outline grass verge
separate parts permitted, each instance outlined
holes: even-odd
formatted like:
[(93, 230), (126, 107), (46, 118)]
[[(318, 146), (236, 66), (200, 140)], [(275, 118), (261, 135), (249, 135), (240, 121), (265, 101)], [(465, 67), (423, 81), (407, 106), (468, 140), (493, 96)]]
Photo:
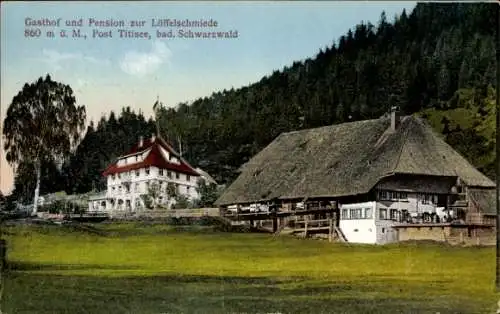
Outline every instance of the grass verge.
[(15, 226), (6, 228), (4, 237), (8, 240), (10, 268), (6, 276), (2, 308), (4, 313), (434, 313), (494, 313), (499, 295), (494, 292), (494, 248), (465, 248), (431, 244), (409, 243), (385, 246), (347, 245), (285, 237), (274, 238), (264, 234), (216, 232), (208, 226), (187, 227), (137, 222), (120, 224), (101, 224), (80, 228), (69, 226)]

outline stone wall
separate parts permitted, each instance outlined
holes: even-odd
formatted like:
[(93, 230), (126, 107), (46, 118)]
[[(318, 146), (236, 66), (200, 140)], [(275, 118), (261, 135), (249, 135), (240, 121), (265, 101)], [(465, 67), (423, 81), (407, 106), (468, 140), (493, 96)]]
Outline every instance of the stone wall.
[(496, 237), (496, 231), (494, 226), (467, 225), (433, 224), (421, 224), (417, 225), (399, 226), (395, 228), (398, 230), (398, 241), (415, 241), (428, 240), (442, 242), (446, 242), (455, 245), (495, 245)]

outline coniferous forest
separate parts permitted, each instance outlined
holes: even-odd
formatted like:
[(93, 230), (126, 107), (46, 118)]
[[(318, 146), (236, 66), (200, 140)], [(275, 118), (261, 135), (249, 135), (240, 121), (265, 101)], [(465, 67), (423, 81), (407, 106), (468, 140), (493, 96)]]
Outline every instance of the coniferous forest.
[[(237, 169), (282, 132), (365, 119), (377, 118), (387, 112), (391, 106), (398, 106), (404, 114), (418, 114), (427, 119), (436, 130), (474, 165), (491, 178), (495, 180), (495, 127), (496, 47), (498, 23), (498, 4), (448, 3), (426, 3), (417, 5), (412, 12), (403, 12), (393, 21), (383, 13), (376, 25), (362, 23), (355, 26), (328, 47), (320, 49), (316, 55), (301, 61), (290, 60), (290, 66), (275, 71), (254, 84), (237, 89), (219, 91), (190, 103), (182, 103), (173, 108), (162, 106), (157, 110), (158, 125), (162, 136), (177, 147), (182, 143), (183, 156), (192, 164), (200, 167), (209, 173), (220, 183), (230, 183), (237, 175)], [(48, 162), (42, 175), (41, 194), (63, 190), (69, 193), (81, 193), (105, 188), (101, 172), (108, 163), (135, 144), (140, 135), (148, 136), (155, 131), (155, 121), (146, 119), (142, 114), (133, 112), (126, 105), (120, 114), (113, 113), (90, 125), (82, 141), (74, 153), (62, 162)], [(34, 182), (29, 174), (31, 165), (21, 164), (17, 169), (14, 194), (30, 202)]]

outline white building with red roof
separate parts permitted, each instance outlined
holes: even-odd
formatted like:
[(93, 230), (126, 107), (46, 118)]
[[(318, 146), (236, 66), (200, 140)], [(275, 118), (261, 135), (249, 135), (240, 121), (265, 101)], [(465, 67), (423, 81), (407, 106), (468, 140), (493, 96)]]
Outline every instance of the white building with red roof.
[(154, 204), (170, 207), (174, 202), (171, 193), (172, 187), (168, 193), (168, 185), (175, 187), (176, 195), (185, 195), (190, 201), (199, 198), (197, 188), (199, 179), (202, 178), (211, 183), (212, 178), (205, 178), (204, 173), (196, 170), (170, 145), (160, 137), (153, 136), (148, 139), (140, 138), (138, 143), (127, 153), (119, 157), (104, 170), (103, 174), (107, 179), (107, 191), (91, 199), (89, 205), (89, 211), (115, 211), (136, 212), (146, 207), (144, 195), (151, 195), (150, 191), (154, 185), (157, 196)]

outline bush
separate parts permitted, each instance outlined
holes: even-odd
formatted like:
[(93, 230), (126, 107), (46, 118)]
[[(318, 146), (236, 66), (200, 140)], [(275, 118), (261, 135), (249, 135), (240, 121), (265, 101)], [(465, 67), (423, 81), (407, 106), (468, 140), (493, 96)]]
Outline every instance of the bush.
[(57, 214), (61, 212), (64, 213), (67, 209), (66, 204), (64, 201), (58, 200), (48, 204), (44, 205), (39, 207), (38, 210), (40, 212), (47, 212), (51, 214)]
[(61, 200), (57, 200), (53, 202), (52, 203), (41, 206), (38, 209), (39, 212), (47, 212), (51, 214), (57, 214), (61, 213), (65, 214), (72, 213), (83, 213), (87, 211), (87, 207), (73, 202), (68, 202)]
[(192, 224), (192, 220), (190, 218), (186, 217), (178, 217), (180, 218), (174, 217), (168, 217), (166, 221), (166, 224), (176, 226), (181, 226), (190, 225)]
[(199, 192), (200, 198), (198, 201), (199, 206), (202, 207), (208, 207), (213, 206), (213, 204), (221, 194), (216, 184), (212, 183), (207, 184), (207, 183), (204, 179), (200, 179), (198, 182), (198, 186), (197, 190), (198, 194)]
[(182, 195), (177, 195), (175, 198), (175, 204), (173, 204), (172, 209), (185, 209), (192, 208), (192, 204), (186, 196)]

